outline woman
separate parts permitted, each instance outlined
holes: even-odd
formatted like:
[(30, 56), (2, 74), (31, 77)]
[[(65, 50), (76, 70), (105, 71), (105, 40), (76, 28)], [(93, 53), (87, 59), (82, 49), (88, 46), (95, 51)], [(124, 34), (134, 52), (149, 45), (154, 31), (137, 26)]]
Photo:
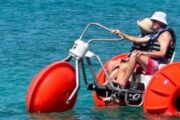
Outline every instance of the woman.
[[(140, 33), (139, 37), (134, 36), (126, 34), (116, 29), (115, 31), (114, 29), (111, 31), (112, 33), (124, 38), (125, 39), (129, 40), (129, 41), (133, 42), (133, 46), (131, 48), (129, 56), (130, 56), (132, 51), (135, 52), (137, 50), (144, 51), (148, 51), (147, 43), (150, 39), (152, 36), (154, 32), (152, 28), (152, 24), (153, 24), (151, 20), (149, 18), (145, 18), (141, 20), (137, 20), (137, 25), (138, 25), (140, 29)], [(126, 73), (121, 71), (126, 71), (128, 66), (127, 64), (128, 62), (128, 57), (126, 60), (122, 60), (120, 59), (110, 62), (108, 66), (108, 71), (110, 75), (111, 81), (112, 79), (115, 83), (116, 81), (116, 79), (120, 78), (124, 75), (123, 73)], [(120, 74), (119, 73), (118, 75), (119, 71), (123, 72)], [(107, 83), (108, 82), (104, 83), (107, 84)]]

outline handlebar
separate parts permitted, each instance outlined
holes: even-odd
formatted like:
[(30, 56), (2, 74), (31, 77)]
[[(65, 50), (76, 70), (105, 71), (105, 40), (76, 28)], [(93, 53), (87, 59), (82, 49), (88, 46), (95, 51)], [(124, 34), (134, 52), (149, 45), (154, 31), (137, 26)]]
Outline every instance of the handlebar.
[(124, 40), (122, 39), (89, 39), (89, 41), (87, 43), (89, 44), (96, 41), (105, 42), (119, 42)]
[[(111, 32), (111, 29), (106, 27), (105, 26), (98, 23), (89, 23), (83, 31), (79, 38), (81, 41), (83, 37), (89, 28), (89, 27), (94, 25), (95, 26), (99, 27), (109, 32)], [(91, 39), (91, 40), (90, 39), (88, 43), (92, 42), (93, 41), (97, 41), (98, 39)], [(99, 39), (101, 41), (110, 41), (110, 39)], [(123, 36), (119, 36), (122, 38), (121, 41), (123, 38)], [(112, 40), (112, 39), (111, 38), (111, 40)], [(114, 41), (114, 40), (113, 39), (113, 41)], [(118, 41), (117, 40), (117, 42), (118, 42)]]

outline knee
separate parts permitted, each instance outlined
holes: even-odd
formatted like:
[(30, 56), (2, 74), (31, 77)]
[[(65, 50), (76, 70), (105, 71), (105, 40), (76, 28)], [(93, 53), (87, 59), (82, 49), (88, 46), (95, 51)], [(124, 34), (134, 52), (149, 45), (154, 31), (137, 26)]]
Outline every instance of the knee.
[(108, 65), (108, 66), (112, 66), (114, 63), (114, 61), (110, 61)]
[(131, 57), (133, 57), (133, 58), (137, 57), (137, 53), (133, 52), (131, 53)]
[(113, 67), (118, 65), (119, 64), (119, 60), (112, 60), (114, 61), (110, 61), (108, 64), (108, 67)]
[(113, 67), (117, 64), (116, 61), (110, 61), (108, 64), (108, 68), (112, 68)]
[(132, 53), (130, 57), (130, 60), (134, 59), (133, 60), (139, 59), (138, 58), (138, 57), (137, 53)]

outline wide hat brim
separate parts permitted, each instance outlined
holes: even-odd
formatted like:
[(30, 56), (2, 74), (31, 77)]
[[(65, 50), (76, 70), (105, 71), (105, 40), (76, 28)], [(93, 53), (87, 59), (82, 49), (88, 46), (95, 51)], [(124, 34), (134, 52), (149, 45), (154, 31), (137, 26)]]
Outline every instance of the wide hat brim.
[(144, 30), (148, 32), (155, 32), (151, 29), (153, 28), (148, 27), (148, 25), (147, 25), (143, 22), (141, 21), (143, 20), (137, 20), (137, 25), (143, 29)]

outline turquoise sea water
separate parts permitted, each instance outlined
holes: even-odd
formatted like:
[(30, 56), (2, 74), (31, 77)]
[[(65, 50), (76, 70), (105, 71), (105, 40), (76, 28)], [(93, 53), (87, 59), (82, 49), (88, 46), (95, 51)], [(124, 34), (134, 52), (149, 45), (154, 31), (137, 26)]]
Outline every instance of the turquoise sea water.
[[(180, 4), (180, 0), (148, 0), (112, 0), (114, 1), (108, 0), (80, 0), (78, 1), (72, 0), (7, 0), (1, 0), (0, 3), (0, 120), (23, 120), (28, 119), (39, 120), (78, 119), (82, 120), (86, 119), (90, 120), (111, 119), (180, 119), (179, 118), (155, 115), (150, 115), (144, 114), (142, 108), (119, 107), (109, 108), (95, 108), (93, 105), (93, 101), (91, 96), (91, 92), (86, 91), (85, 85), (82, 82), (78, 100), (73, 110), (63, 113), (35, 114), (28, 114), (26, 111), (25, 100), (27, 89), (34, 75), (44, 67), (57, 60), (60, 60), (68, 55), (68, 50), (72, 45), (74, 40), (78, 38), (86, 24), (90, 22), (98, 22), (112, 28), (117, 28), (132, 34), (138, 34), (138, 28), (136, 24), (137, 19), (150, 16), (155, 11), (159, 10), (167, 12), (168, 16), (169, 25), (175, 29), (177, 36), (176, 61), (180, 60), (180, 48), (178, 47), (180, 44), (179, 40), (180, 24), (179, 8)], [(103, 60), (103, 62), (116, 54), (127, 51), (130, 47), (131, 43), (126, 41), (117, 44), (111, 43), (94, 44), (92, 48)], [(113, 37), (110, 34), (99, 29), (94, 29), (92, 33), (86, 38), (95, 37)]]

